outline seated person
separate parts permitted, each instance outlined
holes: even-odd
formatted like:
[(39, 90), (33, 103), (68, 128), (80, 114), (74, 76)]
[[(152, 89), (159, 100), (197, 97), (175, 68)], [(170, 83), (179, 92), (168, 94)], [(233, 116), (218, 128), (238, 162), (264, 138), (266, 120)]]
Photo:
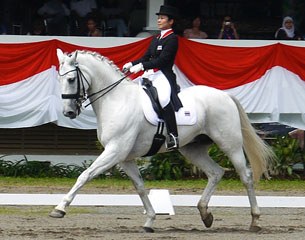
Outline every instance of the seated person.
[(67, 19), (70, 15), (70, 11), (67, 7), (63, 2), (62, 0), (47, 0), (43, 5), (42, 7), (37, 10), (38, 15), (39, 15), (45, 19), (47, 24), (46, 23), (47, 32), (51, 35), (56, 35), (58, 36), (63, 35), (67, 35), (68, 33), (67, 23)]
[(104, 18), (106, 19), (106, 23), (107, 27), (109, 27), (115, 30), (115, 35), (118, 37), (123, 37), (128, 35), (128, 28), (123, 17), (122, 18), (123, 12), (123, 10), (118, 7), (118, 5), (117, 1), (116, 1), (109, 0), (104, 2), (103, 5), (101, 9), (101, 13)]
[(4, 21), (0, 15), (0, 35), (6, 35), (7, 33), (7, 27)]
[(70, 27), (71, 35), (86, 35), (87, 21), (87, 17), (90, 16), (98, 16), (97, 9), (97, 4), (95, 0), (71, 0), (70, 3), (71, 14), (70, 23)]
[(239, 39), (239, 35), (238, 34), (234, 24), (230, 16), (225, 16), (222, 25), (222, 27), (218, 36), (218, 39)]
[(41, 18), (36, 18), (33, 22), (31, 29), (28, 33), (28, 35), (36, 35), (43, 36), (48, 35), (47, 33), (45, 24), (43, 19)]
[(287, 16), (283, 19), (282, 26), (282, 27), (277, 30), (275, 34), (275, 39), (280, 40), (303, 40), (303, 39), (299, 33), (295, 30), (294, 22), (292, 18), (288, 16)]
[(183, 36), (187, 38), (202, 39), (206, 39), (208, 37), (207, 33), (206, 33), (201, 30), (201, 20), (200, 16), (195, 16), (192, 20), (191, 28), (184, 29)]
[(99, 37), (102, 36), (102, 32), (97, 26), (97, 22), (93, 17), (89, 17), (87, 20), (87, 36), (95, 37)]

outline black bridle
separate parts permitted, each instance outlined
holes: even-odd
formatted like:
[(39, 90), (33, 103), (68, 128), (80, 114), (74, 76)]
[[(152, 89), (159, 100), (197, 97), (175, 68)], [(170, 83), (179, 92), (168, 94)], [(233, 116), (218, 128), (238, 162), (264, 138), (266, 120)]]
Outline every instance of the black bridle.
[[(67, 75), (67, 74), (72, 72), (76, 72), (77, 89), (76, 93), (72, 94), (63, 94), (61, 95), (62, 99), (74, 99), (76, 103), (76, 106), (79, 114), (82, 104), (88, 97), (85, 90), (84, 81), (86, 81), (89, 87), (89, 83), (84, 75), (80, 69), (78, 65), (79, 64), (75, 62), (74, 65), (75, 65), (75, 69), (73, 69), (63, 74), (58, 73), (60, 77)], [(81, 89), (82, 86), (82, 91)]]
[(97, 95), (101, 94), (85, 106), (85, 108), (93, 103), (116, 87), (118, 85), (126, 78), (131, 74), (130, 72), (123, 77), (117, 81), (102, 89), (96, 92), (89, 95), (87, 95), (84, 84), (84, 80), (89, 86), (89, 83), (85, 76), (80, 69), (77, 62), (74, 63), (75, 69), (69, 71), (63, 74), (59, 74), (59, 76), (64, 76), (68, 74), (68, 73), (75, 72), (76, 70), (77, 77), (76, 75), (77, 85), (77, 92), (73, 94), (62, 94), (62, 99), (75, 99), (78, 112), (79, 113), (82, 106), (82, 103), (86, 101), (87, 99)]

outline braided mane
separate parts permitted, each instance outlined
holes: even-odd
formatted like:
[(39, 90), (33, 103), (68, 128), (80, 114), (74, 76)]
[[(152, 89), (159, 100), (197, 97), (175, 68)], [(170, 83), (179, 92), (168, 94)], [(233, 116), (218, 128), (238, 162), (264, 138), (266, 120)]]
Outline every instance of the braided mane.
[(93, 56), (95, 59), (104, 63), (106, 63), (113, 68), (116, 72), (120, 73), (121, 76), (124, 76), (120, 69), (113, 61), (97, 52), (95, 52), (87, 50), (77, 50), (73, 52), (72, 51), (71, 55), (74, 53), (86, 55), (86, 54), (89, 55)]

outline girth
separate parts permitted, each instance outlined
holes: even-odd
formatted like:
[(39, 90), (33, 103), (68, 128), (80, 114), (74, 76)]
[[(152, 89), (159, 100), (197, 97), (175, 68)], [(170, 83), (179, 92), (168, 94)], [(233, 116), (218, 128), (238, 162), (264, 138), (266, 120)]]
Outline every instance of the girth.
[(163, 135), (164, 123), (165, 122), (159, 122), (158, 125), (157, 130), (154, 136), (152, 144), (148, 152), (143, 156), (142, 157), (152, 156), (156, 154), (164, 143), (166, 139), (167, 138)]

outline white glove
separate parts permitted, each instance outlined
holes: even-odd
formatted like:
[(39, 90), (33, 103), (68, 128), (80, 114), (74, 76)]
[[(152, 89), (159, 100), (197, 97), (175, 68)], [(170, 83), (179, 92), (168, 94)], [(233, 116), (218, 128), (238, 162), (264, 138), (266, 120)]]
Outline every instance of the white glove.
[(137, 73), (141, 71), (142, 70), (144, 70), (143, 65), (144, 64), (140, 63), (136, 65), (131, 67), (129, 70), (131, 73)]
[(124, 64), (123, 69), (122, 67), (123, 72), (125, 72), (129, 70), (133, 65), (131, 62), (127, 62), (129, 63)]

